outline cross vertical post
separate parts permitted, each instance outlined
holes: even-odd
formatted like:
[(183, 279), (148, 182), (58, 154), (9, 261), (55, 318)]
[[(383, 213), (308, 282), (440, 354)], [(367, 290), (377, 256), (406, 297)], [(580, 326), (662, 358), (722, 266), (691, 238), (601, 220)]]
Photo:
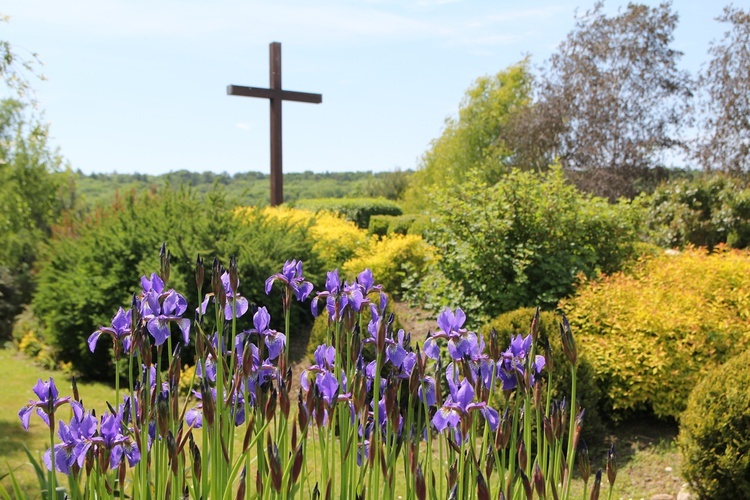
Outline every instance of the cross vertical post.
[(230, 85), (226, 88), (228, 95), (234, 95), (265, 98), (269, 99), (270, 105), (270, 135), (271, 157), (270, 180), (271, 187), (270, 202), (271, 206), (276, 206), (283, 203), (282, 138), (282, 101), (287, 100), (320, 104), (322, 100), (322, 95), (316, 94), (282, 90), (281, 73), (281, 44), (277, 42), (272, 42), (269, 47), (270, 61), (270, 84), (268, 89)]
[[(276, 206), (283, 203), (283, 183), (282, 160), (282, 99), (280, 97), (274, 97), (269, 99), (270, 105), (270, 145), (271, 149), (270, 166), (270, 182), (271, 186), (270, 201), (271, 206)], [(281, 91), (282, 86), (281, 79), (281, 44), (277, 42), (270, 43), (270, 89)]]

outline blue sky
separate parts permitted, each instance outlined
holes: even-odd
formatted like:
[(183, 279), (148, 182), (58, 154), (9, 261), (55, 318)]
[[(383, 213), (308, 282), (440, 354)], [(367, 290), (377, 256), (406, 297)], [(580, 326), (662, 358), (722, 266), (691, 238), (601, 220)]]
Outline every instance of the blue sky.
[[(220, 172), (269, 171), (269, 113), (267, 100), (226, 96), (227, 84), (268, 87), (268, 43), (282, 42), (283, 88), (323, 94), (323, 104), (283, 103), (284, 172), (414, 169), (432, 139), (439, 137), (445, 118), (456, 114), (464, 92), (479, 75), (493, 74), (529, 54), (533, 65), (541, 66), (573, 27), (575, 8), (584, 11), (594, 5), (592, 0), (485, 1), (481, 0), (241, 1), (213, 0), (5, 0), (0, 11), (12, 19), (0, 27), (0, 39), (11, 41), (21, 55), (36, 52), (44, 63), (45, 82), (35, 81), (36, 97), (50, 126), (52, 140), (73, 168), (84, 172), (163, 173), (179, 169)], [(720, 37), (724, 27), (713, 20), (726, 3), (712, 0), (676, 0), (672, 7), (681, 15), (673, 47), (686, 53), (681, 65), (694, 73), (706, 59), (709, 41)], [(606, 11), (613, 13), (626, 2), (606, 2)], [(734, 1), (734, 6), (748, 8), (750, 0)]]

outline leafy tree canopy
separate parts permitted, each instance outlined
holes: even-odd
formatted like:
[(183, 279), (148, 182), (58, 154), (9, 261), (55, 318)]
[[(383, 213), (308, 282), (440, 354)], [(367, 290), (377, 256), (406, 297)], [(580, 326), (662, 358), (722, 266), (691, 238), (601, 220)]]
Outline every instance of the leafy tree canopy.
[(500, 138), (501, 131), (511, 115), (530, 104), (531, 78), (526, 59), (492, 76), (479, 77), (466, 92), (460, 106), (458, 118), (447, 117), (442, 135), (433, 141), (421, 160), (419, 169), (415, 173), (405, 198), (415, 205), (425, 205), (431, 197), (431, 192), (435, 187), (444, 183), (457, 184), (466, 179), (469, 172), (476, 171), (482, 180), (493, 185), (507, 170), (507, 164), (513, 155)]

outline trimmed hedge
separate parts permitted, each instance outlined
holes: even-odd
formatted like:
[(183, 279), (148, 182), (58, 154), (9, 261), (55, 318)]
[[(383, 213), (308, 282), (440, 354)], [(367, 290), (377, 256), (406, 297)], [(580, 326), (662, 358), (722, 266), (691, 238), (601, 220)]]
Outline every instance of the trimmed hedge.
[(727, 249), (720, 245), (712, 255), (701, 249), (690, 249), (678, 254), (668, 253), (655, 258), (646, 258), (632, 269), (632, 274), (619, 273), (594, 281), (583, 282), (575, 297), (560, 304), (576, 333), (582, 355), (592, 363), (598, 383), (604, 391), (607, 409), (617, 418), (636, 411), (650, 411), (658, 417), (678, 417), (685, 408), (690, 392), (706, 373), (726, 360), (736, 351), (750, 346), (750, 252)]
[(341, 214), (348, 220), (354, 222), (360, 229), (368, 229), (371, 216), (376, 215), (402, 215), (402, 211), (400, 207), (396, 202), (382, 198), (322, 198), (320, 199), (314, 199), (300, 200), (292, 204), (291, 207), (309, 210), (316, 212), (323, 211), (329, 211)]
[(423, 215), (413, 214), (400, 215), (402, 216), (375, 215), (370, 218), (369, 233), (379, 236), (390, 236), (394, 234), (399, 234), (404, 235), (411, 234), (422, 235), (429, 222), (429, 218)]
[(750, 350), (730, 359), (726, 364), (717, 367), (702, 379), (691, 393), (687, 407), (680, 420), (680, 433), (678, 441), (683, 456), (682, 472), (700, 498), (750, 498)]

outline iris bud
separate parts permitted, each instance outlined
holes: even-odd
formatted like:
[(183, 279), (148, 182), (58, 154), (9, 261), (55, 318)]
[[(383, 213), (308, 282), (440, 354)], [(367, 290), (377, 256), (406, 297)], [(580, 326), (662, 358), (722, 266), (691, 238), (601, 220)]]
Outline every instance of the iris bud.
[(539, 327), (540, 317), (540, 308), (537, 306), (536, 310), (531, 322), (530, 329), (530, 333), (533, 342), (536, 342), (538, 338)]
[(480, 500), (490, 500), (490, 495), (489, 490), (481, 471), (477, 471), (477, 498)]
[(245, 498), (246, 484), (246, 466), (243, 466), (242, 473), (241, 472), (240, 482), (235, 499), (240, 500)]
[(613, 486), (616, 478), (617, 472), (616, 456), (614, 444), (612, 444), (608, 452), (607, 457), (606, 471), (609, 484)]
[(559, 326), (562, 342), (563, 351), (566, 357), (573, 366), (577, 366), (577, 351), (573, 334), (569, 323), (566, 317), (563, 315)]
[(587, 484), (591, 471), (591, 465), (589, 456), (589, 452), (586, 444), (583, 439), (578, 449), (577, 458), (579, 472), (585, 484)]
[(544, 499), (546, 496), (546, 484), (540, 467), (538, 463), (535, 463), (534, 469), (533, 478), (534, 487), (540, 499)]
[(425, 500), (426, 496), (426, 485), (424, 475), (421, 466), (421, 464), (417, 464), (416, 472), (415, 477), (415, 487), (417, 498), (419, 500)]
[(522, 483), (526, 497), (529, 500), (533, 499), (533, 489), (528, 477), (522, 469), (518, 469), (521, 477)]
[(295, 453), (292, 469), (292, 483), (296, 483), (299, 476), (301, 472), (303, 461), (303, 449), (300, 445)]
[(196, 285), (199, 291), (202, 290), (205, 278), (204, 259), (198, 254), (196, 259), (195, 268), (195, 277)]
[(236, 295), (237, 293), (239, 283), (238, 270), (236, 259), (234, 255), (230, 256), (229, 275), (230, 287), (233, 295)]
[(598, 500), (600, 493), (601, 482), (602, 476), (602, 471), (600, 468), (596, 473), (595, 478), (590, 497), (590, 500)]

